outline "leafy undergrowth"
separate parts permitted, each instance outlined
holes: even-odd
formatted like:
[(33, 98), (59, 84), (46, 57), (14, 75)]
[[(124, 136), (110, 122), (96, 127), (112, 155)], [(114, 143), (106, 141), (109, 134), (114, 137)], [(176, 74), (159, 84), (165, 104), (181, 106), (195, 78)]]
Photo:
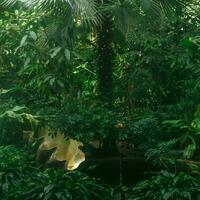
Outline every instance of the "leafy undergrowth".
[(49, 169), (42, 172), (34, 172), (29, 176), (19, 182), (16, 187), (12, 188), (12, 189), (6, 199), (11, 200), (15, 199), (16, 200), (22, 200), (20, 199), (28, 200), (32, 199), (37, 200), (63, 200), (67, 199), (78, 200), (92, 200), (109, 199), (108, 191), (100, 182), (95, 179), (90, 178), (83, 174), (78, 172), (71, 172), (67, 173), (63, 171), (57, 170)]
[(157, 200), (191, 200), (196, 199), (196, 200), (200, 198), (200, 178), (189, 175), (182, 172), (177, 174), (168, 172), (164, 170), (155, 175), (148, 179), (140, 182), (131, 190), (129, 199), (127, 200), (150, 200), (148, 199)]
[(18, 180), (22, 178), (23, 176), (24, 175), (28, 173), (34, 169), (33, 165), (34, 167), (33, 161), (30, 160), (28, 153), (23, 150), (10, 145), (11, 146), (0, 146), (0, 196), (2, 196), (7, 193), (10, 189), (12, 187), (16, 185)]
[(101, 181), (96, 179), (90, 178), (86, 175), (77, 171), (71, 172), (67, 172), (62, 170), (48, 169), (43, 170), (37, 167), (35, 163), (29, 159), (29, 155), (23, 150), (17, 148), (13, 146), (0, 146), (0, 195), (2, 200), (22, 200), (20, 199), (29, 200), (65, 200), (69, 199), (74, 200), (91, 200), (110, 199), (110, 191)]

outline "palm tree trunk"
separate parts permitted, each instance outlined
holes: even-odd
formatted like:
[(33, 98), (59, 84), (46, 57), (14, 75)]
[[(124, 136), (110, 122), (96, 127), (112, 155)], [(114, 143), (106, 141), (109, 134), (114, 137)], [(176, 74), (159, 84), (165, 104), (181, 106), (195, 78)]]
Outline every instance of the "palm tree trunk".
[[(99, 96), (101, 101), (109, 106), (112, 105), (113, 97), (113, 79), (112, 75), (113, 65), (112, 59), (113, 55), (112, 40), (112, 20), (110, 16), (106, 13), (102, 13), (103, 17), (102, 24), (97, 28), (96, 45), (97, 65), (97, 70), (98, 86)], [(108, 0), (101, 1), (101, 5), (109, 1)]]

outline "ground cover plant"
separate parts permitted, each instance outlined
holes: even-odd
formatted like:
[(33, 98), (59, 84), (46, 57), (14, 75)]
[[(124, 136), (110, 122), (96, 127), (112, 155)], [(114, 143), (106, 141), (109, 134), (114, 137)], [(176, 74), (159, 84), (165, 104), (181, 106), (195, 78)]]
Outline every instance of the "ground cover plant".
[(9, 189), (14, 186), (21, 177), (25, 174), (34, 169), (33, 164), (33, 163), (30, 158), (29, 159), (28, 153), (21, 149), (19, 149), (13, 146), (0, 146), (0, 150), (1, 154), (0, 159), (0, 195), (3, 196), (8, 193)]

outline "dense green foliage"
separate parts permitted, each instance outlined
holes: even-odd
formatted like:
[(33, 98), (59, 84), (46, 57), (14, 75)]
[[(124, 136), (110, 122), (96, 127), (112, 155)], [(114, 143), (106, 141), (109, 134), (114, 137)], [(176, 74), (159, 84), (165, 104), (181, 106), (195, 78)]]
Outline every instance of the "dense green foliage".
[(13, 146), (0, 146), (0, 197), (6, 200), (16, 199), (33, 199), (37, 200), (48, 199), (73, 199), (71, 200), (86, 199), (94, 200), (103, 199), (109, 199), (109, 188), (102, 184), (102, 182), (98, 180), (90, 178), (83, 174), (78, 172), (66, 172), (53, 169), (47, 169), (45, 170), (41, 169), (37, 163), (33, 161), (33, 160), (25, 150), (19, 149)]
[[(199, 180), (192, 175), (199, 172), (200, 130), (200, 97), (199, 93), (200, 85), (200, 4), (198, 0), (104, 0), (100, 1), (92, 0), (48, 0), (36, 1), (0, 0), (0, 146), (0, 195), (4, 196), (6, 200), (17, 199), (53, 200), (68, 199), (77, 200), (82, 199), (87, 200), (111, 198), (107, 189), (97, 180), (88, 177), (77, 170), (71, 173), (53, 169), (45, 169), (34, 162), (35, 156), (29, 158), (38, 146), (40, 141), (27, 145), (26, 133), (34, 133), (32, 139), (38, 137), (39, 129), (43, 126), (51, 127), (55, 132), (59, 130), (66, 136), (83, 142), (89, 155), (105, 157), (113, 156), (126, 157), (137, 155), (136, 151), (158, 170), (165, 170), (133, 186), (128, 197), (132, 200), (148, 199), (165, 200), (199, 199)], [(95, 141), (99, 143), (99, 149), (92, 149), (90, 144)]]
[(166, 171), (162, 171), (156, 176), (154, 176), (147, 180), (141, 182), (136, 185), (131, 192), (129, 200), (145, 200), (149, 199), (158, 200), (170, 200), (177, 199), (175, 200), (194, 199), (198, 199), (200, 194), (199, 187), (199, 181), (197, 177), (195, 178), (189, 175), (183, 173), (173, 174)]
[(58, 200), (62, 199), (83, 200), (91, 200), (109, 199), (109, 190), (104, 187), (97, 181), (77, 172), (73, 173), (64, 173), (63, 171), (47, 170), (43, 172), (37, 172), (33, 173), (28, 177), (20, 181), (17, 186), (12, 189), (6, 199), (14, 199), (18, 200), (23, 199), (27, 200), (32, 199), (38, 200), (49, 199), (49, 200), (53, 199)]
[(3, 195), (8, 193), (10, 189), (11, 188), (17, 184), (17, 181), (23, 177), (23, 175), (28, 173), (34, 169), (34, 164), (29, 157), (28, 153), (25, 151), (21, 149), (17, 149), (16, 147), (12, 146), (0, 146), (0, 196), (4, 196)]

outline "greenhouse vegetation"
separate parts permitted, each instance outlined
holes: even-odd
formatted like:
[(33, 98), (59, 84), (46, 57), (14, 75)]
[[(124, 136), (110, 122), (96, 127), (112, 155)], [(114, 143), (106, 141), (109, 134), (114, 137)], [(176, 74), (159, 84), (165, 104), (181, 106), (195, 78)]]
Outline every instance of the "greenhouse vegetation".
[(148, 200), (200, 200), (200, 36), (200, 0), (33, 0), (0, 0), (0, 200)]

